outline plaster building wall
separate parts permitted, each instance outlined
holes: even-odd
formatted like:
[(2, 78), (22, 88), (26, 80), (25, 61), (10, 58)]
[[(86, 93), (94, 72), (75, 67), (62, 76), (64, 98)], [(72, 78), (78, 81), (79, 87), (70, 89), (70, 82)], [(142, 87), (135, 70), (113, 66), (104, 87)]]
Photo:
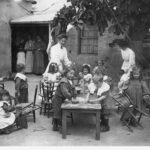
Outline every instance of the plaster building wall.
[[(10, 20), (16, 18), (21, 17), (27, 14), (27, 11), (19, 6), (14, 0), (0, 0), (0, 74), (4, 74), (11, 70), (11, 33)], [(29, 9), (30, 11), (31, 7), (31, 4), (22, 2), (22, 3), (19, 4)]]
[(120, 70), (122, 62), (121, 53), (121, 52), (116, 50), (109, 47), (109, 43), (113, 41), (113, 39), (118, 38), (120, 38), (119, 37), (111, 33), (110, 32), (109, 34), (107, 29), (103, 35), (104, 36), (100, 36), (98, 33), (98, 53), (97, 55), (93, 54), (79, 54), (79, 32), (74, 28), (72, 28), (68, 33), (68, 39), (67, 46), (69, 58), (74, 62), (76, 62), (79, 66), (85, 63), (88, 63), (92, 65), (90, 66), (95, 66), (98, 59), (104, 59), (107, 57), (109, 58), (109, 62), (108, 60), (109, 66), (109, 70), (112, 77), (113, 75), (113, 78), (118, 78), (118, 73)]

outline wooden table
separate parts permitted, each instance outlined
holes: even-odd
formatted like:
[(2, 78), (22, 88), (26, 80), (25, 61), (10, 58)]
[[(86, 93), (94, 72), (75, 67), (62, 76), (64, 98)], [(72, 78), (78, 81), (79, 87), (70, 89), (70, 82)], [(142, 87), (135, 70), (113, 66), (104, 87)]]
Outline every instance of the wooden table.
[(75, 104), (69, 103), (65, 104), (64, 102), (61, 107), (62, 109), (62, 138), (66, 139), (67, 125), (67, 113), (82, 113), (95, 114), (96, 116), (96, 140), (100, 140), (100, 117), (101, 105), (99, 104), (82, 103)]

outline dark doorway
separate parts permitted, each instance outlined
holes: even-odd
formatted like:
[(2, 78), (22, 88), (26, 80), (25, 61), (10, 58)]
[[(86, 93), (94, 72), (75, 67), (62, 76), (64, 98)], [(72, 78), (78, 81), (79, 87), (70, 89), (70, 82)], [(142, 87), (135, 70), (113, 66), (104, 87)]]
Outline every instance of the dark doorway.
[[(29, 34), (31, 35), (32, 39), (35, 39), (37, 35), (41, 37), (42, 41), (46, 44), (47, 47), (48, 43), (49, 29), (48, 24), (13, 24), (11, 25), (12, 35), (12, 43), (11, 47), (12, 59), (11, 57), (12, 61), (12, 67), (11, 65), (12, 72), (16, 72), (16, 67), (17, 57), (19, 42), (22, 38), (23, 40), (23, 47), (24, 47), (27, 40)], [(48, 57), (46, 51), (46, 50), (45, 48), (44, 55), (44, 59), (45, 69), (48, 63)]]

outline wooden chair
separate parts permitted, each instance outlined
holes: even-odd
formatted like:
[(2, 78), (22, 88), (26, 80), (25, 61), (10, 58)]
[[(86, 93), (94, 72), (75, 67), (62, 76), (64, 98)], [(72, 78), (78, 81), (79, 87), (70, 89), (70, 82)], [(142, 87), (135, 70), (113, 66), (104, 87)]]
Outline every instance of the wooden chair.
[(42, 93), (38, 94), (42, 97), (41, 105), (40, 114), (40, 116), (43, 112), (45, 116), (47, 113), (47, 115), (49, 119), (52, 108), (52, 99), (55, 91), (54, 90), (54, 84), (56, 84), (51, 82), (46, 84), (45, 85), (42, 81), (40, 87), (41, 87), (40, 92)]
[(143, 127), (140, 123), (141, 118), (143, 115), (149, 117), (148, 114), (147, 114), (141, 110), (136, 106), (134, 105), (132, 100), (126, 92), (125, 92), (121, 95), (111, 95), (114, 100), (119, 104), (122, 110), (122, 114), (120, 120), (121, 121), (128, 127), (129, 131), (133, 132), (132, 128), (130, 126), (131, 122), (134, 121), (136, 125), (141, 127), (142, 129)]
[(33, 117), (33, 121), (36, 122), (36, 115), (35, 111), (41, 108), (40, 107), (40, 106), (36, 104), (36, 99), (37, 95), (38, 85), (36, 85), (34, 96), (33, 102), (29, 103), (24, 103), (18, 104), (16, 105), (16, 109), (19, 108), (21, 108), (22, 114), (25, 114), (27, 116), (32, 115)]

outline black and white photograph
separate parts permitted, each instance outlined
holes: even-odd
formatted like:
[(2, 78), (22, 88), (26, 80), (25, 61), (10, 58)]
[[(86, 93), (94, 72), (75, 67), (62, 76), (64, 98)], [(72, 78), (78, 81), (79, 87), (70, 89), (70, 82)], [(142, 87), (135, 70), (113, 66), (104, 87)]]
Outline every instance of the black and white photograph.
[(0, 147), (39, 146), (86, 146), (99, 147), (150, 146), (150, 0), (0, 0)]

